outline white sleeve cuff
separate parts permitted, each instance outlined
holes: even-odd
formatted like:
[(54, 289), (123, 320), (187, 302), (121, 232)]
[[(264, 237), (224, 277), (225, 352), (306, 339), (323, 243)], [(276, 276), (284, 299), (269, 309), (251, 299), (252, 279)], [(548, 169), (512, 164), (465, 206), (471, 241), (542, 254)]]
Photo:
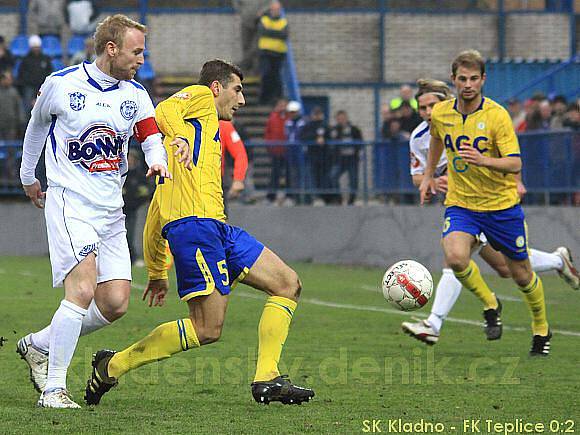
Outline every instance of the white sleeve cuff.
[(149, 136), (141, 143), (141, 146), (145, 156), (145, 160), (149, 168), (150, 167), (156, 164), (160, 164), (167, 168), (168, 166), (168, 160), (166, 151), (161, 139), (162, 137), (161, 133), (157, 133)]

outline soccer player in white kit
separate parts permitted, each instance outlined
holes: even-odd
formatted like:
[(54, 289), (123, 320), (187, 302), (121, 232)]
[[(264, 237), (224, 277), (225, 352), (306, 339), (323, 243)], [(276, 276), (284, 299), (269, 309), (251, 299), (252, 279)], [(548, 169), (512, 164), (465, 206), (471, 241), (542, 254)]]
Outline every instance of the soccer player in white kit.
[[(31, 380), (41, 393), (37, 406), (52, 408), (79, 408), (66, 389), (66, 375), (80, 335), (85, 335), (111, 323), (126, 312), (130, 293), (131, 265), (123, 214), (122, 184), (127, 172), (128, 139), (134, 134), (141, 145), (149, 168), (146, 175), (172, 178), (167, 169), (167, 157), (155, 119), (154, 109), (147, 91), (132, 78), (144, 61), (146, 27), (122, 15), (113, 15), (100, 23), (94, 35), (97, 58), (94, 63), (85, 63), (67, 68), (49, 76), (42, 85), (25, 134), (20, 175), (25, 192), (36, 206), (45, 209), (45, 214), (54, 287), (64, 286), (65, 295), (49, 326), (18, 341), (17, 351), (30, 367)], [(34, 173), (44, 145), (48, 188), (45, 196)], [(190, 167), (189, 146), (183, 142), (176, 151), (184, 165)]]
[[(416, 97), (423, 122), (412, 132), (409, 144), (410, 148), (410, 171), (414, 185), (418, 187), (422, 180), (426, 165), (431, 136), (429, 131), (431, 111), (435, 104), (452, 97), (449, 87), (443, 82), (430, 79), (421, 79), (417, 81), (418, 91)], [(456, 301), (461, 291), (462, 285), (457, 279), (450, 268), (444, 265), (441, 278), (438, 283), (430, 315), (427, 319), (414, 322), (402, 322), (402, 330), (417, 339), (431, 345), (438, 341), (443, 323)], [(530, 248), (530, 259), (533, 270), (537, 272), (556, 270), (560, 275), (572, 288), (576, 289), (580, 288), (580, 278), (578, 272), (574, 267), (569, 249), (565, 247), (558, 247), (553, 254)], [(507, 278), (511, 276), (502, 254), (488, 245), (485, 236), (481, 234), (479, 240), (479, 245), (474, 249), (479, 249), (480, 256), (502, 277)], [(447, 189), (447, 178), (445, 174), (447, 166), (447, 156), (443, 152), (436, 169), (435, 179), (439, 193), (445, 193)], [(518, 192), (522, 197), (525, 192), (525, 187), (518, 179)]]

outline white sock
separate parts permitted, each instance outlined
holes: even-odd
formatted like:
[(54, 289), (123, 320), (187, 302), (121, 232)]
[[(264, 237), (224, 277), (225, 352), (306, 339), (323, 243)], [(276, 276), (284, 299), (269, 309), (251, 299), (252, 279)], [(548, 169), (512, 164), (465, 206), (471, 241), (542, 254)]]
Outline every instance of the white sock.
[(91, 333), (105, 326), (110, 325), (111, 322), (106, 319), (100, 311), (93, 298), (90, 304), (86, 315), (83, 319), (82, 323), (82, 327), (80, 333), (80, 337)]
[(427, 320), (436, 332), (439, 333), (444, 320), (452, 309), (461, 291), (462, 285), (457, 279), (450, 268), (444, 268), (442, 271), (442, 276), (438, 283), (435, 293), (435, 297), (431, 311), (431, 313)]
[(43, 329), (37, 332), (31, 334), (31, 343), (33, 347), (45, 353), (49, 353), (50, 339), (50, 324)]
[[(88, 309), (87, 314), (83, 317), (80, 337), (91, 333), (111, 323), (103, 316), (93, 299)], [(31, 344), (37, 349), (45, 353), (49, 353), (50, 337), (50, 324), (43, 329), (35, 333), (31, 334)]]
[(562, 258), (558, 255), (554, 253), (550, 253), (534, 249), (530, 249), (530, 260), (532, 268), (535, 272), (544, 272), (552, 270), (560, 270), (564, 267)]
[(83, 317), (87, 314), (87, 310), (80, 307), (69, 301), (62, 300), (60, 305), (53, 317), (50, 327), (51, 331), (50, 336), (50, 345), (48, 375), (45, 391), (63, 388), (66, 388), (66, 379), (67, 371), (73, 356), (78, 340), (82, 324)]

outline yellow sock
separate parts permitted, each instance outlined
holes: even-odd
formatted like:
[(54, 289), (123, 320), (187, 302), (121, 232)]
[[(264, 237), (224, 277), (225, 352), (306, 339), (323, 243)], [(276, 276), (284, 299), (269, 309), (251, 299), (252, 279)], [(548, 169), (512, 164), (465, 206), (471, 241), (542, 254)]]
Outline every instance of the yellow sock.
[(496, 308), (498, 307), (497, 299), (494, 294), (489, 288), (483, 279), (476, 263), (471, 259), (468, 267), (463, 271), (454, 273), (457, 279), (461, 282), (464, 287), (468, 289), (483, 302), (485, 309)]
[(157, 327), (148, 335), (124, 350), (115, 354), (108, 363), (108, 373), (110, 377), (118, 378), (131, 370), (139, 367), (145, 364), (167, 358), (176, 353), (200, 346), (199, 341), (194, 329), (193, 324), (189, 318), (165, 323)]
[(267, 381), (279, 376), (278, 365), (283, 346), (288, 334), (289, 328), (297, 303), (287, 298), (276, 296), (270, 296), (267, 300), (261, 317), (258, 329), (259, 340), (257, 366), (254, 381)]
[(527, 304), (532, 318), (532, 330), (534, 335), (546, 336), (548, 333), (548, 327), (545, 303), (543, 286), (542, 282), (534, 271), (530, 282), (527, 286), (519, 288), (522, 293)]

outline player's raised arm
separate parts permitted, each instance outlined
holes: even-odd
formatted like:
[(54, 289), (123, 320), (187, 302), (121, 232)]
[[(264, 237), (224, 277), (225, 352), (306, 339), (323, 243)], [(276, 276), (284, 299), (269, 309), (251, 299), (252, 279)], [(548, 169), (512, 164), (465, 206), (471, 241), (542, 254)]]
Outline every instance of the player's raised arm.
[(37, 208), (44, 208), (43, 199), (46, 193), (42, 191), (41, 186), (35, 175), (36, 168), (46, 141), (49, 135), (51, 123), (57, 119), (52, 116), (57, 110), (50, 104), (55, 100), (53, 97), (54, 90), (57, 85), (55, 77), (48, 77), (42, 86), (31, 114), (31, 118), (28, 124), (25, 135), (23, 145), (22, 159), (20, 169), (20, 177), (23, 188), (26, 194)]

